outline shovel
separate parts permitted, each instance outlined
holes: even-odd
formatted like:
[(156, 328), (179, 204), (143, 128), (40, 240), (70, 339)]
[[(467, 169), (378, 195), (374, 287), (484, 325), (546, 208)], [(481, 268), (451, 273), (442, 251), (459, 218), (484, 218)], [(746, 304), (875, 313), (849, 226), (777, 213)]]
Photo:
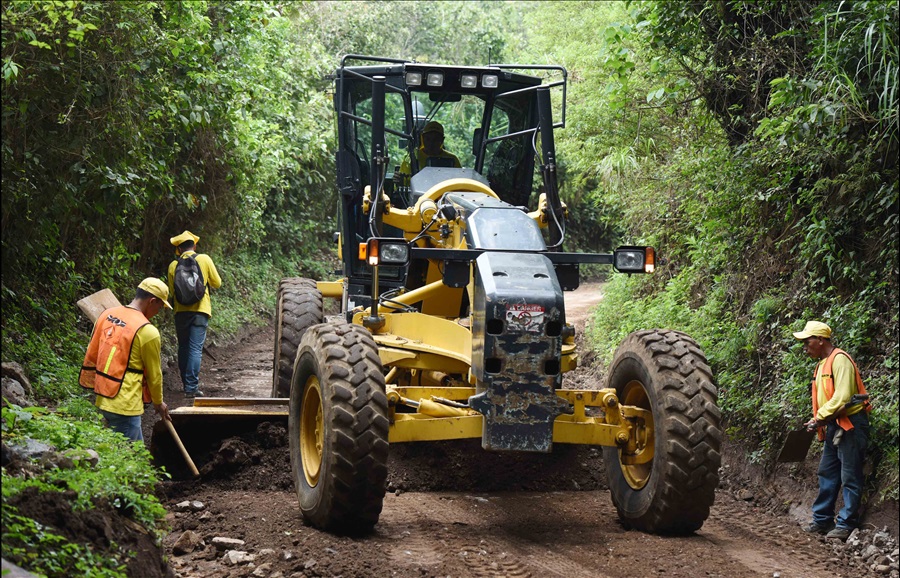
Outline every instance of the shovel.
[[(776, 462), (797, 462), (804, 461), (810, 447), (812, 440), (816, 433), (815, 429), (808, 430), (804, 427), (803, 429), (793, 431), (789, 433), (782, 449), (777, 458)], [(845, 411), (854, 405), (861, 403), (868, 399), (869, 395), (854, 394), (841, 411)]]
[(813, 439), (816, 434), (816, 430), (808, 430), (805, 428), (790, 432), (777, 458), (776, 462), (800, 462), (805, 460)]

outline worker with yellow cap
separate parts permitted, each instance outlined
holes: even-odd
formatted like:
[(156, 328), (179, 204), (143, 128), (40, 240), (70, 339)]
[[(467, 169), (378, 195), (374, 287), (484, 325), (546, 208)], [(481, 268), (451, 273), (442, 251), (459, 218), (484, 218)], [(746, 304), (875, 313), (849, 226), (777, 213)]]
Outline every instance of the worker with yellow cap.
[[(868, 413), (872, 407), (866, 400), (855, 403), (854, 395), (867, 396), (860, 372), (853, 359), (846, 352), (832, 345), (832, 330), (827, 324), (817, 321), (808, 321), (802, 331), (792, 333), (794, 337), (803, 342), (804, 351), (818, 362), (814, 372), (811, 388), (813, 419), (806, 424), (808, 429), (817, 429), (820, 442), (824, 442), (823, 452), (818, 470), (819, 492), (812, 506), (813, 520), (803, 529), (810, 533), (824, 534), (826, 538), (846, 541), (853, 530), (859, 526), (859, 512), (864, 482), (863, 466), (869, 437), (869, 424)], [(835, 505), (843, 485), (843, 506), (835, 518)]]
[[(421, 143), (416, 152), (419, 170), (427, 166), (432, 166), (454, 168), (460, 168), (461, 164), (457, 156), (443, 148), (444, 138), (444, 128), (438, 121), (429, 121), (423, 128), (421, 135)], [(408, 154), (401, 164), (399, 172), (407, 177), (403, 179), (408, 181), (408, 177), (411, 173), (410, 159)]]
[(151, 277), (143, 280), (137, 287), (134, 299), (128, 305), (113, 307), (104, 311), (97, 319), (79, 377), (79, 385), (96, 393), (95, 404), (110, 427), (134, 441), (143, 441), (141, 418), (144, 412), (144, 403), (151, 402), (162, 419), (170, 419), (163, 395), (159, 330), (148, 321), (164, 308), (170, 308), (168, 287), (160, 279)]
[[(217, 289), (221, 286), (222, 280), (213, 261), (208, 255), (195, 252), (196, 246), (199, 240), (198, 236), (187, 230), (169, 240), (175, 248), (177, 258), (171, 262), (168, 269), (169, 292), (172, 296), (174, 303), (176, 332), (178, 343), (178, 364), (185, 397), (192, 398), (205, 395), (199, 388), (199, 376), (204, 345), (211, 313), (210, 289)], [(179, 301), (175, 283), (176, 271), (180, 261), (192, 260), (181, 264), (185, 266), (196, 266), (199, 270), (199, 282), (205, 284), (205, 289), (201, 287), (202, 297), (194, 303), (183, 303)]]

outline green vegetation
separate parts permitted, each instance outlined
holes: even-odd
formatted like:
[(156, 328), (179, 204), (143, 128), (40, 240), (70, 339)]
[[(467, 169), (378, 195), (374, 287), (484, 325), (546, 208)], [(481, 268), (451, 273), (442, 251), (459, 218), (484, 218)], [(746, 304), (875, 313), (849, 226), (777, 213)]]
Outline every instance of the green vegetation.
[[(4, 444), (24, 445), (27, 438), (43, 440), (73, 462), (71, 467), (38, 468), (36, 475), (18, 477), (3, 473), (2, 494), (3, 556), (33, 571), (52, 576), (124, 576), (124, 560), (129, 553), (114, 546), (112, 552), (96, 552), (85, 546), (71, 542), (48, 528), (19, 513), (9, 500), (31, 488), (44, 492), (68, 492), (72, 497), (72, 506), (75, 511), (90, 509), (99, 499), (148, 528), (160, 541), (164, 534), (165, 510), (153, 494), (160, 474), (149, 463), (149, 453), (143, 444), (134, 444), (121, 435), (103, 426), (99, 415), (85, 399), (73, 398), (54, 412), (41, 408), (21, 408), (11, 405), (2, 409)], [(96, 467), (91, 465), (88, 449), (94, 450), (98, 456)]]
[[(896, 2), (641, 2), (304, 2), (9, 0), (2, 8), (2, 343), (5, 359), (25, 366), (40, 401), (58, 411), (4, 410), (4, 436), (37, 435), (75, 449), (91, 438), (113, 447), (89, 413), (75, 418), (78, 369), (91, 328), (73, 304), (105, 286), (126, 302), (141, 277), (164, 274), (173, 253), (167, 238), (187, 228), (201, 236), (200, 249), (213, 255), (223, 276), (210, 329), (214, 341), (270, 319), (278, 279), (285, 276), (331, 277), (331, 238), (337, 201), (333, 178), (333, 120), (327, 76), (345, 53), (374, 53), (429, 62), (531, 62), (562, 64), (569, 70), (568, 126), (556, 136), (563, 197), (572, 219), (568, 249), (606, 250), (621, 242), (653, 244), (662, 260), (655, 276), (611, 279), (589, 335), (603, 360), (608, 360), (622, 337), (637, 328), (666, 327), (686, 331), (702, 344), (718, 377), (724, 419), (730, 434), (755, 441), (752, 459), (767, 464), (784, 432), (807, 418), (810, 364), (790, 334), (810, 318), (825, 320), (835, 329), (837, 345), (853, 353), (874, 399), (875, 486), (878, 496), (898, 499), (899, 282), (898, 277), (898, 8)], [(134, 472), (119, 498), (132, 505), (134, 518), (156, 529), (159, 504), (141, 499), (152, 484), (143, 452), (109, 452), (134, 458), (100, 456)], [(4, 471), (4, 530), (25, 553), (49, 547), (57, 538), (6, 511), (6, 498), (24, 487)], [(47, 575), (73, 575), (86, 566), (115, 574), (118, 558), (67, 546)], [(101, 473), (79, 466), (58, 478), (35, 482), (69, 487), (111, 497)], [(158, 317), (166, 354), (173, 352), (174, 321), (166, 314)]]
[[(585, 134), (575, 141), (573, 167), (590, 166), (590, 157), (603, 159), (594, 165), (603, 176), (587, 194), (619, 208), (630, 228), (625, 236), (658, 246), (663, 265), (652, 278), (614, 280), (594, 321), (592, 339), (607, 360), (618, 342), (631, 329), (665, 326), (692, 334), (706, 350), (719, 380), (722, 407), (729, 432), (754, 441), (753, 460), (769, 461), (785, 430), (796, 427), (808, 417), (811, 364), (790, 334), (810, 318), (827, 321), (835, 330), (835, 343), (855, 355), (875, 401), (873, 461), (878, 465), (876, 486), (882, 497), (898, 497), (898, 230), (897, 5), (889, 2), (799, 4), (714, 2), (688, 4), (663, 1), (595, 10), (588, 4), (569, 4), (567, 19), (590, 19), (607, 43), (599, 54), (577, 48), (560, 55), (575, 76), (581, 73), (589, 92), (608, 94), (607, 105), (590, 108), (597, 120), (583, 123), (600, 136)], [(577, 149), (579, 139), (597, 146)], [(541, 15), (546, 26), (558, 25)]]

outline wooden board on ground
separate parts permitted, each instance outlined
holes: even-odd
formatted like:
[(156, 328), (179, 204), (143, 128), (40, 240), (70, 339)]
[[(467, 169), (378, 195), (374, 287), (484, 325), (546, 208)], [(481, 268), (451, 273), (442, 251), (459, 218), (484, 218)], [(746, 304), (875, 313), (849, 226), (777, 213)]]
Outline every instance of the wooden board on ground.
[(103, 311), (109, 308), (122, 305), (108, 287), (78, 301), (77, 305), (86, 316), (94, 323)]

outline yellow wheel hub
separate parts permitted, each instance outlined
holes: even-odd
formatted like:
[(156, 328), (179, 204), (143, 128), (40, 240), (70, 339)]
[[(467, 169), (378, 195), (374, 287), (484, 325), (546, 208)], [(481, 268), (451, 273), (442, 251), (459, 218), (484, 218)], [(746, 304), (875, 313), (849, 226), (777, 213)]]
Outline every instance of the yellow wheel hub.
[(324, 440), (324, 424), (322, 404), (321, 386), (316, 376), (310, 376), (305, 385), (301, 408), (300, 423), (300, 450), (304, 476), (309, 486), (313, 487), (317, 486), (321, 469)]
[[(651, 437), (651, 443), (645, 444), (640, 441), (635, 456), (642, 456), (644, 463), (636, 464), (626, 464), (621, 460), (622, 453), (620, 449), (620, 464), (623, 475), (629, 486), (635, 490), (640, 490), (646, 485), (651, 475), (654, 449)], [(631, 381), (623, 389), (620, 401), (623, 405), (634, 406), (652, 412), (650, 401), (643, 384), (638, 381)], [(641, 436), (642, 441), (647, 441), (646, 436)], [(646, 424), (652, 428), (654, 424)]]

